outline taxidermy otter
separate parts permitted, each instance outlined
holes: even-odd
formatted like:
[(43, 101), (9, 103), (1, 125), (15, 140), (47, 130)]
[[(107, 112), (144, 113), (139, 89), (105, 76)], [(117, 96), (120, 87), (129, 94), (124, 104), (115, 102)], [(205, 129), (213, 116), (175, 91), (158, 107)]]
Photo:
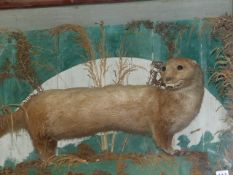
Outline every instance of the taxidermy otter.
[(185, 128), (195, 117), (199, 112), (204, 92), (203, 75), (199, 66), (194, 60), (183, 58), (171, 58), (163, 69), (161, 75), (166, 86), (165, 90), (154, 86), (144, 85), (112, 86), (107, 86), (103, 88), (73, 88), (61, 90), (49, 90), (32, 97), (29, 101), (21, 106), (25, 111), (19, 109), (13, 114), (0, 117), (0, 137), (13, 129), (16, 131), (22, 128), (26, 129), (30, 135), (34, 146), (38, 152), (43, 161), (54, 155), (57, 141), (61, 139), (65, 139), (78, 138), (95, 134), (95, 133), (113, 130), (119, 130), (133, 133), (148, 134), (152, 135), (156, 143), (165, 151), (169, 153), (173, 153), (171, 146), (172, 138), (175, 133)]

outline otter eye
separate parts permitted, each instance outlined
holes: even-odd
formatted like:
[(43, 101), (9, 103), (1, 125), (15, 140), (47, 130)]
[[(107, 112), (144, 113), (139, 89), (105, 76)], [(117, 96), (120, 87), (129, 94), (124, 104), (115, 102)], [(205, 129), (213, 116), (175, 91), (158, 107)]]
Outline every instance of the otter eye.
[(182, 70), (183, 68), (183, 66), (182, 65), (178, 65), (177, 68), (177, 70)]
[(166, 67), (164, 65), (162, 68), (162, 71), (166, 71)]

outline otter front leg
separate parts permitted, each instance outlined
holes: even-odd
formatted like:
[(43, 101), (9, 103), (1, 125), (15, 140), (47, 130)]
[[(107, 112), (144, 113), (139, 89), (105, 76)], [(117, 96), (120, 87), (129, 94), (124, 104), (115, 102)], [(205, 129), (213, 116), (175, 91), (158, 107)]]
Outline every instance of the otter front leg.
[(32, 137), (33, 144), (35, 148), (38, 152), (40, 157), (40, 159), (45, 161), (52, 156), (55, 155), (55, 150), (57, 145), (57, 141), (45, 136), (42, 136), (38, 134), (37, 136)]
[(170, 155), (175, 155), (176, 153), (176, 152), (172, 147), (172, 142), (173, 134), (169, 133), (168, 130), (168, 129), (156, 126), (155, 128), (155, 126), (151, 126), (151, 128), (152, 136), (157, 145), (166, 153)]

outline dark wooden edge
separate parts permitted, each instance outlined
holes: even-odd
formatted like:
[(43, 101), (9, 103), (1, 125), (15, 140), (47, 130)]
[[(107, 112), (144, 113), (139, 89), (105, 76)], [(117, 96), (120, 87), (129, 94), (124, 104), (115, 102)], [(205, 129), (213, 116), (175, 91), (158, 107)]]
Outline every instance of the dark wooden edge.
[(91, 4), (110, 3), (115, 3), (124, 2), (128, 2), (137, 1), (135, 0), (0, 0), (0, 9), (4, 9), (21, 8), (33, 8), (44, 7), (59, 6), (76, 5), (87, 4)]

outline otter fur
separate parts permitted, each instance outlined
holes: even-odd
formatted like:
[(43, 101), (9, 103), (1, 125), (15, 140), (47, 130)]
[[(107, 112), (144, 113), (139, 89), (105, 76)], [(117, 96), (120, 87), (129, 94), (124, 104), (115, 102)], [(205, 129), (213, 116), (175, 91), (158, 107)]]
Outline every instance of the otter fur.
[(131, 133), (148, 134), (152, 136), (157, 145), (167, 152), (172, 153), (173, 151), (171, 145), (172, 139), (174, 134), (188, 126), (198, 113), (202, 102), (204, 91), (203, 74), (199, 65), (191, 59), (185, 58), (173, 58), (168, 60), (167, 65), (163, 67), (161, 75), (166, 86), (165, 90), (154, 86), (144, 85), (130, 85), (126, 86), (112, 85), (101, 88), (74, 88), (59, 90), (57, 89), (45, 91), (33, 97), (21, 107), (27, 112), (27, 118), (23, 110), (18, 110), (10, 115), (0, 117), (0, 137), (12, 130), (12, 119), (14, 131), (24, 128), (29, 132), (32, 141), (42, 160), (45, 160), (54, 155), (57, 141), (63, 139), (67, 139), (78, 138), (95, 134), (95, 133), (113, 130), (130, 132)]

